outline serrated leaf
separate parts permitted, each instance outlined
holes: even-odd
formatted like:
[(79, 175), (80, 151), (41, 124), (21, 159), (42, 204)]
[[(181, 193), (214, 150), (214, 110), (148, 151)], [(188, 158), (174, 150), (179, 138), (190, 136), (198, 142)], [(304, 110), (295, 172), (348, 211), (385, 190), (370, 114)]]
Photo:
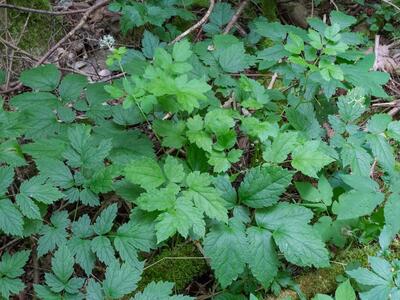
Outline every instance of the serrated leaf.
[(64, 196), (59, 190), (48, 183), (45, 183), (42, 177), (38, 176), (23, 182), (20, 187), (20, 194), (46, 204), (51, 204)]
[(109, 239), (105, 236), (98, 236), (91, 240), (91, 245), (92, 251), (97, 254), (95, 255), (98, 257), (100, 261), (107, 265), (110, 265), (116, 262), (117, 260), (115, 257), (115, 253), (111, 243)]
[(249, 206), (255, 208), (260, 208), (270, 206), (276, 203), (281, 195), (290, 184), (292, 177), (292, 172), (279, 167), (257, 167), (251, 169), (246, 175), (239, 189), (239, 196), (242, 201)]
[(74, 271), (74, 259), (70, 251), (66, 245), (61, 245), (58, 249), (54, 254), (53, 258), (52, 259), (52, 270), (59, 280), (65, 284), (72, 275)]
[(11, 167), (0, 167), (0, 195), (2, 195), (6, 194), (7, 190), (7, 189), (12, 183), (14, 179), (14, 169)]
[(167, 156), (164, 166), (164, 171), (165, 175), (169, 181), (177, 183), (181, 182), (184, 179), (185, 175), (184, 168), (180, 160), (177, 159), (171, 156)]
[(203, 212), (199, 209), (193, 206), (190, 200), (189, 200), (182, 197), (177, 199), (174, 209), (171, 209), (159, 215), (157, 219), (157, 224), (155, 225), (157, 238), (157, 242), (159, 243), (174, 235), (178, 231), (182, 236), (186, 238), (189, 234), (189, 230), (192, 229), (194, 233), (201, 237), (205, 235), (205, 222), (203, 219)]
[(116, 261), (107, 268), (105, 275), (105, 279), (103, 282), (103, 286), (106, 297), (109, 297), (111, 299), (119, 299), (125, 295), (130, 293), (135, 290), (138, 282), (142, 273), (142, 269), (136, 269), (126, 263), (121, 265)]
[(243, 227), (237, 224), (226, 225), (222, 224), (213, 227), (204, 240), (204, 248), (206, 256), (211, 259), (211, 266), (214, 270), (217, 278), (223, 288), (227, 286), (243, 272), (248, 258), (247, 256), (248, 242)]
[(388, 126), (392, 119), (390, 115), (386, 114), (375, 114), (368, 120), (367, 125), (367, 130), (372, 133), (377, 134), (384, 132)]
[(10, 278), (15, 278), (20, 276), (24, 274), (24, 272), (23, 268), (27, 262), (29, 258), (31, 252), (27, 250), (22, 250), (11, 255), (8, 253), (4, 253), (1, 258), (0, 263), (0, 273), (3, 276)]
[(114, 219), (116, 218), (118, 210), (118, 206), (115, 202), (114, 204), (110, 205), (105, 209), (101, 212), (101, 214), (97, 217), (96, 221), (93, 225), (94, 232), (99, 235), (104, 235), (110, 231), (113, 225)]
[(38, 256), (40, 257), (49, 252), (55, 250), (56, 246), (60, 246), (66, 243), (67, 238), (67, 234), (66, 229), (70, 222), (68, 218), (68, 212), (64, 210), (65, 211), (56, 212), (50, 217), (51, 225), (45, 225), (41, 227), (40, 233), (41, 235), (38, 241), (38, 249), (37, 247)]
[(297, 170), (301, 171), (302, 173), (311, 177), (318, 178), (317, 172), (318, 172), (325, 166), (336, 160), (324, 153), (320, 147), (320, 141), (307, 141), (304, 145), (294, 150), (292, 154), (292, 166)]
[(6, 234), (16, 235), (21, 236), (23, 231), (23, 219), (21, 214), (18, 210), (9, 199), (0, 200), (0, 229)]
[(166, 210), (174, 206), (176, 200), (176, 196), (179, 191), (179, 188), (175, 186), (168, 186), (165, 188), (157, 189), (146, 192), (141, 194), (135, 201), (140, 209), (147, 211), (154, 211), (158, 210), (161, 211)]
[(150, 59), (153, 58), (155, 49), (159, 46), (160, 42), (159, 38), (150, 32), (146, 30), (145, 30), (143, 34), (143, 37), (141, 41), (142, 45), (142, 50), (143, 54), (145, 57)]
[(78, 74), (67, 74), (62, 80), (58, 89), (61, 97), (64, 102), (67, 102), (72, 101), (78, 99), (83, 89), (88, 85), (88, 81), (86, 77), (82, 75)]
[(31, 219), (35, 219), (40, 220), (42, 219), (39, 207), (38, 206), (32, 199), (27, 196), (23, 194), (20, 194), (16, 195), (16, 203), (18, 206), (23, 215)]
[(227, 222), (227, 210), (225, 207), (225, 203), (224, 199), (220, 196), (220, 192), (215, 188), (210, 186), (211, 180), (208, 175), (196, 171), (191, 173), (187, 176), (186, 180), (189, 190), (185, 191), (184, 194), (188, 199), (192, 199), (196, 207), (198, 208), (211, 218), (213, 218), (220, 221)]
[(192, 52), (190, 49), (190, 45), (189, 41), (185, 39), (186, 40), (183, 40), (174, 44), (172, 54), (174, 61), (179, 62), (183, 62), (187, 60), (192, 54)]
[(346, 193), (339, 196), (339, 202), (333, 206), (333, 210), (336, 215), (337, 213), (338, 219), (349, 219), (356, 218), (367, 215), (370, 215), (379, 204), (383, 202), (385, 196), (381, 193), (376, 193), (366, 192), (355, 190)]
[(329, 266), (329, 253), (326, 249), (324, 244), (319, 237), (314, 231), (310, 225), (289, 222), (286, 224), (282, 224), (278, 229), (273, 232), (273, 237), (280, 250), (288, 261), (299, 266), (306, 266), (325, 267)]
[(388, 142), (382, 135), (370, 134), (367, 137), (368, 144), (370, 145), (372, 152), (378, 161), (386, 171), (391, 172), (392, 172), (393, 169), (395, 165), (395, 159), (392, 148)]
[(59, 82), (61, 76), (61, 72), (57, 69), (55, 65), (49, 64), (50, 65), (45, 65), (32, 69), (21, 72), (20, 80), (24, 85), (30, 87), (35, 90), (46, 91), (50, 91), (54, 90), (57, 86)]
[(335, 292), (335, 300), (356, 300), (356, 296), (355, 292), (350, 283), (350, 280), (346, 280), (345, 282), (341, 283), (338, 287)]
[(60, 187), (64, 189), (70, 188), (70, 187), (74, 186), (74, 181), (73, 176), (70, 170), (62, 161), (50, 158), (39, 158), (35, 162), (39, 170), (41, 175), (48, 177), (53, 184)]
[(249, 227), (247, 230), (247, 236), (249, 243), (249, 258), (248, 262), (250, 269), (253, 274), (262, 284), (267, 289), (273, 280), (277, 274), (278, 270), (279, 263), (272, 237), (272, 235), (268, 230), (258, 227)]
[(387, 281), (373, 272), (365, 268), (357, 268), (357, 269), (346, 271), (347, 274), (353, 278), (358, 282), (364, 285), (374, 286), (377, 285), (387, 285), (388, 283)]
[(125, 168), (125, 175), (127, 179), (131, 182), (135, 184), (139, 184), (141, 186), (146, 189), (151, 189), (155, 188), (159, 186), (165, 182), (165, 178), (163, 173), (160, 167), (156, 161), (152, 159), (143, 157), (139, 159), (132, 161), (132, 163)]
[(282, 163), (286, 159), (288, 154), (294, 150), (297, 142), (297, 132), (282, 132), (284, 133), (279, 133), (277, 137), (273, 141), (270, 147), (266, 147), (263, 153), (263, 158), (264, 160), (276, 163)]

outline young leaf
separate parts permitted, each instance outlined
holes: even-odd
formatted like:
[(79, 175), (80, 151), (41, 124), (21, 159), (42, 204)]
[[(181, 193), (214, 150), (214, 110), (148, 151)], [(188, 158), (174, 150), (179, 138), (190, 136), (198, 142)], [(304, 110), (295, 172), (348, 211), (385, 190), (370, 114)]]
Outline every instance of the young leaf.
[(210, 186), (211, 182), (211, 177), (207, 174), (202, 174), (197, 171), (191, 173), (187, 176), (186, 181), (189, 189), (184, 192), (185, 197), (193, 200), (196, 207), (198, 208), (208, 216), (215, 219), (220, 221), (227, 222), (228, 217), (224, 199), (220, 197), (220, 192), (216, 189)]
[(132, 163), (125, 168), (125, 175), (128, 180), (134, 184), (138, 184), (144, 188), (148, 190), (155, 188), (159, 186), (165, 182), (165, 178), (163, 173), (160, 167), (156, 161), (152, 159), (143, 157), (143, 158), (132, 161)]
[(331, 157), (323, 152), (323, 151), (320, 147), (320, 141), (307, 141), (304, 145), (298, 148), (293, 151), (292, 156), (292, 166), (297, 170), (301, 171), (302, 173), (311, 177), (318, 178), (317, 172), (321, 170), (325, 166), (336, 160)]

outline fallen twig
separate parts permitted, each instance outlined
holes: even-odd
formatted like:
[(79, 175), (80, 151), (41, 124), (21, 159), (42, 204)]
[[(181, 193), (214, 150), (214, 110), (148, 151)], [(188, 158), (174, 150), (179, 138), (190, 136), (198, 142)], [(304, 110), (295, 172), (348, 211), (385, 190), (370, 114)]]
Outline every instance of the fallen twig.
[[(102, 7), (103, 7), (108, 4), (111, 0), (104, 0), (96, 4), (85, 10), (85, 12), (82, 17), (79, 23), (52, 47), (39, 59), (37, 61), (34, 66), (36, 67), (40, 65), (46, 61), (62, 44), (76, 33), (86, 22), (89, 16), (95, 11)], [(4, 91), (0, 91), (0, 94), (4, 94), (12, 92), (17, 90), (21, 88), (23, 84), (19, 83), (14, 87), (10, 89)]]
[(195, 24), (179, 35), (171, 42), (170, 41), (170, 45), (175, 43), (181, 40), (195, 30), (203, 25), (208, 19), (213, 10), (215, 4), (215, 0), (210, 0), (210, 4), (208, 9), (205, 15)]
[(395, 115), (400, 111), (400, 107), (395, 107), (391, 109), (388, 113), (389, 115), (393, 117)]
[(278, 76), (279, 75), (275, 72), (272, 77), (270, 82), (267, 88), (268, 90), (269, 88), (269, 90), (273, 88), (275, 82)]
[(67, 40), (74, 35), (76, 31), (80, 29), (86, 22), (89, 16), (95, 11), (104, 6), (108, 4), (111, 0), (104, 0), (88, 8), (82, 17), (79, 23), (61, 39), (49, 50), (47, 51), (45, 55), (43, 55), (35, 65), (35, 66), (39, 66), (41, 64), (58, 48)]
[(223, 32), (223, 34), (228, 34), (235, 24), (239, 18), (242, 12), (246, 6), (248, 4), (249, 0), (245, 0), (243, 1), (242, 1), (237, 10), (225, 28)]
[(43, 14), (52, 15), (65, 15), (74, 14), (85, 13), (88, 9), (71, 10), (61, 11), (53, 11), (37, 9), (25, 7), (18, 6), (10, 4), (4, 3), (0, 3), (0, 8), (4, 8), (16, 10), (29, 13)]

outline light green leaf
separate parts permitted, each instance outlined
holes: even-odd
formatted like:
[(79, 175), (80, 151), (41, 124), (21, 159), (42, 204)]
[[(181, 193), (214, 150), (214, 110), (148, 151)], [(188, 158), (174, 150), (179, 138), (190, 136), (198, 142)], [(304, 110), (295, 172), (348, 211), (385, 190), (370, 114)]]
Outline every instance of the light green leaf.
[(315, 232), (310, 225), (305, 224), (301, 224), (288, 220), (287, 224), (283, 224), (273, 232), (273, 237), (280, 250), (288, 261), (299, 266), (306, 266), (325, 267), (329, 266), (329, 253), (320, 238)]
[(304, 42), (302, 38), (295, 34), (291, 32), (289, 32), (289, 34), (287, 42), (285, 46), (284, 47), (286, 50), (294, 54), (300, 54), (304, 49)]
[(320, 147), (320, 141), (307, 141), (303, 146), (299, 147), (293, 151), (292, 156), (292, 166), (297, 170), (301, 171), (302, 173), (311, 177), (318, 178), (317, 172), (318, 172), (325, 166), (336, 160), (324, 153)]
[(183, 62), (187, 60), (192, 54), (192, 52), (190, 49), (190, 45), (189, 41), (185, 39), (186, 40), (183, 40), (174, 44), (172, 54), (174, 61), (179, 62)]
[(391, 172), (393, 171), (395, 164), (395, 159), (392, 148), (388, 142), (382, 135), (370, 134), (367, 137), (368, 144), (370, 145), (373, 154), (376, 158), (377, 160), (382, 166), (386, 171)]
[(151, 190), (147, 192), (143, 193), (136, 199), (135, 203), (143, 210), (150, 211), (154, 211), (158, 210), (161, 211), (166, 210), (174, 206), (176, 200), (176, 196), (179, 191), (179, 187), (174, 185), (170, 185), (165, 188)]
[(177, 159), (171, 156), (167, 156), (164, 166), (164, 172), (168, 180), (172, 182), (178, 183), (182, 181), (184, 179), (185, 175), (184, 168), (180, 160)]
[(297, 132), (291, 132), (287, 132), (279, 133), (277, 137), (273, 140), (272, 145), (266, 148), (263, 153), (263, 158), (264, 160), (276, 163), (282, 163), (286, 159), (288, 154), (294, 150), (297, 143)]
[(388, 126), (392, 119), (390, 115), (386, 114), (375, 114), (368, 120), (367, 125), (367, 130), (372, 133), (377, 134), (384, 132)]
[(175, 208), (163, 213), (158, 216), (157, 221), (159, 222), (155, 225), (157, 237), (157, 242), (159, 243), (174, 235), (178, 231), (183, 237), (187, 237), (189, 233), (189, 230), (193, 228), (193, 230), (198, 236), (203, 236), (205, 232), (205, 223), (203, 219), (203, 212), (199, 209), (193, 206), (192, 202), (182, 197), (177, 199)]
[(210, 186), (211, 182), (211, 177), (207, 174), (202, 174), (196, 171), (189, 174), (186, 179), (187, 184), (189, 189), (184, 192), (185, 197), (194, 201), (196, 207), (198, 208), (208, 216), (215, 219), (220, 221), (227, 222), (227, 210), (225, 206), (225, 201), (221, 196), (219, 191), (213, 187)]
[(160, 167), (156, 161), (150, 158), (142, 157), (144, 158), (137, 159), (131, 162), (125, 169), (125, 175), (128, 180), (134, 184), (138, 184), (147, 190), (155, 188), (159, 186), (165, 182), (165, 178), (163, 173)]
[(355, 292), (350, 283), (350, 280), (346, 280), (346, 281), (340, 284), (336, 290), (335, 295), (335, 300), (356, 300), (356, 296)]

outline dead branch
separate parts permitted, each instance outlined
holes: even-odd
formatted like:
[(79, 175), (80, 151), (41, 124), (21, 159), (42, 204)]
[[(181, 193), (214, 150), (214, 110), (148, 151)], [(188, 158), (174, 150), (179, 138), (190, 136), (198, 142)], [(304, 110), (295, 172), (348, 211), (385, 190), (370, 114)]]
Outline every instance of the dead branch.
[[(86, 22), (89, 16), (94, 12), (100, 8), (103, 7), (108, 4), (111, 0), (104, 0), (96, 4), (85, 10), (85, 12), (82, 17), (79, 23), (52, 47), (36, 62), (34, 66), (36, 67), (40, 65), (46, 61), (49, 57), (51, 55), (66, 41), (74, 35)], [(0, 91), (0, 94), (3, 94), (18, 90), (22, 87), (22, 86), (21, 82), (14, 87), (10, 89), (4, 91)]]
[(242, 1), (237, 10), (225, 28), (223, 32), (223, 34), (228, 34), (235, 24), (239, 18), (241, 14), (246, 6), (248, 4), (249, 0), (245, 0), (243, 1)]
[(0, 8), (4, 8), (16, 10), (28, 13), (42, 14), (59, 16), (60, 15), (66, 15), (84, 13), (89, 9), (70, 10), (62, 11), (53, 11), (37, 9), (25, 7), (18, 6), (10, 4), (4, 3), (0, 3)]
[(215, 4), (215, 0), (210, 0), (210, 4), (208, 9), (205, 15), (195, 24), (179, 35), (171, 42), (170, 41), (170, 45), (175, 43), (181, 40), (195, 30), (203, 25), (208, 19), (213, 10)]

